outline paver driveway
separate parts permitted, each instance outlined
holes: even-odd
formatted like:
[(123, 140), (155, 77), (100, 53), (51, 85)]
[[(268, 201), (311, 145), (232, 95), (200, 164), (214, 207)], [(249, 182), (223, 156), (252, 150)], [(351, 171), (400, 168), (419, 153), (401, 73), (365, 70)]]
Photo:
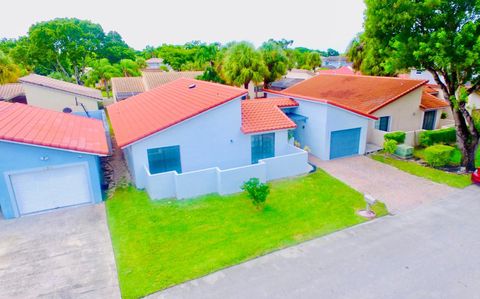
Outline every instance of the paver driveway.
[(387, 205), (389, 211), (394, 214), (401, 211), (408, 210), (430, 201), (447, 196), (452, 193), (455, 189), (445, 185), (439, 184), (423, 178), (411, 175), (386, 164), (378, 162), (366, 156), (358, 156), (328, 161), (322, 161), (311, 155), (308, 160), (316, 165), (360, 192), (371, 194), (375, 198), (383, 202)]
[(53, 212), (8, 220), (0, 219), (0, 298), (119, 298), (120, 296), (113, 252), (107, 225), (104, 204), (64, 209)]
[(389, 216), (276, 252), (171, 288), (148, 297), (165, 299), (174, 298), (195, 298), (224, 299), (249, 298), (253, 299), (268, 298), (376, 299), (380, 298), (399, 299), (420, 299), (429, 298), (442, 299), (479, 298), (480, 290), (480, 238), (479, 234), (480, 220), (480, 186), (471, 186), (464, 190), (456, 190), (446, 199), (433, 201), (425, 204), (411, 211)]

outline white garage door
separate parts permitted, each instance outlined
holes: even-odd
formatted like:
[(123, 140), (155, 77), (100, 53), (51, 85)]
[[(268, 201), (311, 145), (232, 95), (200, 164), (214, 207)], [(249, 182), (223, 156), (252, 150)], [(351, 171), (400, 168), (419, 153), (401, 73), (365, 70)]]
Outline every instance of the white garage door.
[(92, 202), (90, 191), (86, 166), (82, 165), (73, 166), (56, 168), (49, 168), (44, 170), (18, 174), (10, 175), (13, 190), (19, 211), (20, 215), (69, 206)]

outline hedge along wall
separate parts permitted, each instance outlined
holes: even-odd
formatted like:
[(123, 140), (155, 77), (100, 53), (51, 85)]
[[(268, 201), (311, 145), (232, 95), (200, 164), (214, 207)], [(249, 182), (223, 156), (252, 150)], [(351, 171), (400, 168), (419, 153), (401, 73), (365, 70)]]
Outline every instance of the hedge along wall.
[(386, 133), (384, 136), (384, 140), (386, 141), (393, 140), (400, 144), (404, 143), (406, 137), (406, 133), (402, 131), (394, 131), (396, 132)]
[(456, 129), (454, 128), (446, 128), (448, 129), (443, 129), (420, 132), (419, 143), (421, 146), (426, 147), (436, 144), (452, 144), (452, 145), (456, 143)]

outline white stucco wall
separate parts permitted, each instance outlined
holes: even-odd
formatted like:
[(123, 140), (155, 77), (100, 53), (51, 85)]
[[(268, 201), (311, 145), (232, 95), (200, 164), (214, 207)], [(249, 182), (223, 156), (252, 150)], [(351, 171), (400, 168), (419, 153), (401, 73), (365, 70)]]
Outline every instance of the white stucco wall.
[[(302, 149), (307, 145), (310, 149), (312, 154), (323, 160), (329, 160), (330, 154), (330, 136), (333, 131), (357, 128), (361, 128), (360, 145), (358, 154), (363, 154), (365, 153), (368, 124), (374, 121), (347, 110), (323, 103), (299, 98), (293, 98), (300, 104), (291, 112), (308, 117), (308, 119), (305, 124), (305, 128), (297, 128), (303, 135), (303, 142), (301, 145)], [(267, 97), (283, 97), (280, 95), (268, 93)]]
[(469, 96), (468, 102), (468, 106), (467, 104), (468, 109), (480, 109), (480, 94), (475, 92)]
[(76, 98), (78, 103), (83, 103), (88, 111), (94, 111), (98, 110), (98, 101), (95, 99), (54, 89), (26, 83), (22, 83), (23, 88), (24, 88), (28, 104), (34, 106), (61, 112), (67, 107), (71, 108), (73, 112), (82, 112), (84, 111), (81, 105), (77, 105), (75, 99)]

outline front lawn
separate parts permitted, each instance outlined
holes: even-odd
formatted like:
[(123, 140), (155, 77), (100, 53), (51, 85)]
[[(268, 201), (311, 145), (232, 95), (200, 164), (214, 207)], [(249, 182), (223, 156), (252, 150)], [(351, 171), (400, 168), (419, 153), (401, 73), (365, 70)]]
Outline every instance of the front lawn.
[(448, 185), (453, 187), (460, 188), (464, 188), (472, 184), (470, 175), (466, 174), (462, 175), (447, 172), (429, 167), (423, 166), (413, 161), (395, 159), (397, 158), (387, 157), (382, 154), (373, 154), (371, 157), (375, 160), (384, 163), (388, 164), (413, 175), (426, 178), (435, 182)]
[[(263, 254), (348, 227), (366, 221), (361, 217), (355, 214), (356, 210), (363, 209), (365, 205), (362, 195), (319, 169), (316, 173), (295, 179), (277, 181), (270, 183), (271, 191), (264, 211), (257, 211), (243, 193), (228, 196), (208, 195), (196, 199), (179, 201), (175, 200), (151, 201), (146, 193), (131, 187), (119, 189), (106, 203), (109, 225), (116, 258), (121, 291), (124, 298), (137, 298), (185, 281), (196, 278), (229, 266), (237, 264)], [(377, 204), (374, 208), (378, 215), (384, 215), (388, 212), (383, 204)]]

